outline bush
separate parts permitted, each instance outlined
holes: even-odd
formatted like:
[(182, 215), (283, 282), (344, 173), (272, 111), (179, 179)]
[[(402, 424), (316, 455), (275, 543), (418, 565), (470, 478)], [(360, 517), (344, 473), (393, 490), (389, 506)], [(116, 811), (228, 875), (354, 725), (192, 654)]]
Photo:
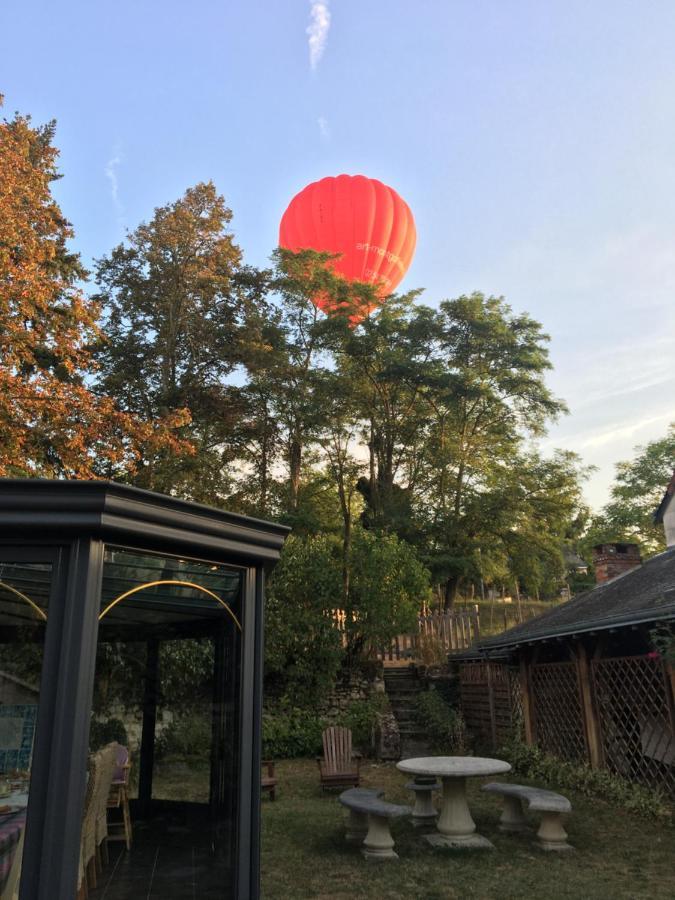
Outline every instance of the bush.
[(508, 742), (497, 752), (510, 762), (514, 773), (546, 785), (574, 790), (585, 795), (597, 796), (629, 811), (651, 818), (666, 819), (672, 816), (672, 810), (664, 796), (659, 792), (628, 781), (604, 769), (592, 769), (589, 765), (569, 762), (544, 753), (539, 747), (525, 744), (515, 739)]
[(419, 694), (416, 702), (415, 717), (418, 722), (426, 731), (430, 745), (434, 751), (448, 755), (465, 753), (467, 749), (467, 737), (464, 722), (460, 713), (448, 705), (438, 691), (431, 690)]
[(155, 752), (158, 759), (174, 756), (190, 759), (202, 759), (210, 755), (212, 736), (212, 728), (210, 716), (194, 713), (176, 715), (157, 737), (155, 745)]
[(92, 719), (90, 726), (90, 733), (89, 742), (91, 751), (95, 751), (114, 741), (128, 748), (128, 736), (123, 722), (116, 718), (111, 718), (104, 721), (99, 721)]
[(262, 725), (263, 739), (263, 757), (277, 759), (313, 756), (321, 752), (322, 744), (322, 731), (326, 724), (315, 712), (294, 708), (277, 712), (264, 712)]
[(386, 694), (373, 694), (369, 699), (353, 701), (340, 719), (339, 723), (351, 729), (352, 733), (353, 745), (366, 755), (374, 748), (374, 735), (378, 714), (385, 712), (389, 709), (389, 702)]

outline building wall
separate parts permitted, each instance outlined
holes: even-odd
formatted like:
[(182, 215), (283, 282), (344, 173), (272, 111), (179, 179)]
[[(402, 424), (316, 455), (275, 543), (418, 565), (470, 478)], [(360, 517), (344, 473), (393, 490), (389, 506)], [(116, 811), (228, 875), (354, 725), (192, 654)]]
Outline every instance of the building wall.
[(670, 547), (675, 545), (675, 502), (671, 497), (671, 502), (669, 503), (663, 518), (667, 546)]

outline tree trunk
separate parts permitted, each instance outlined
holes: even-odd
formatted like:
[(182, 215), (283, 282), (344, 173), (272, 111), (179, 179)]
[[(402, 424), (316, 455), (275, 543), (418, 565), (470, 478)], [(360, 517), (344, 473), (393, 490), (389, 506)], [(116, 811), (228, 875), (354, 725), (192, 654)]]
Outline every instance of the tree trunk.
[(298, 437), (293, 437), (290, 442), (289, 451), (289, 477), (290, 499), (291, 511), (298, 512), (299, 502), (300, 478), (302, 455), (302, 446)]
[(448, 578), (445, 584), (444, 603), (444, 611), (446, 612), (452, 609), (456, 600), (458, 594), (460, 583), (460, 576), (453, 576)]

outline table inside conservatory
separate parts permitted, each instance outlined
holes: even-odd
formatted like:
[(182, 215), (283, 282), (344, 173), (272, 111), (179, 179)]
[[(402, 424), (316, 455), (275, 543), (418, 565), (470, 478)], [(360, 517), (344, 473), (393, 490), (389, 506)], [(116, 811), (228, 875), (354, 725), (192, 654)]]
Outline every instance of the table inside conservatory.
[(510, 763), (496, 759), (468, 756), (440, 756), (408, 759), (397, 762), (397, 768), (404, 773), (413, 775), (440, 778), (443, 785), (443, 794), (441, 810), (436, 826), (437, 832), (425, 836), (426, 840), (434, 846), (448, 847), (457, 849), (470, 848), (493, 848), (492, 842), (476, 833), (476, 827), (470, 812), (466, 796), (466, 779), (470, 777), (483, 777), (508, 773), (511, 769)]

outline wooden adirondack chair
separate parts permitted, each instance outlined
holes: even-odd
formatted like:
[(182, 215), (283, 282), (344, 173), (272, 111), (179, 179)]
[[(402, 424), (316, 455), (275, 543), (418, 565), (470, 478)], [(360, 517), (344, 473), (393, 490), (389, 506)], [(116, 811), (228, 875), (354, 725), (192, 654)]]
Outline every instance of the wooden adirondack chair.
[(323, 733), (323, 742), (324, 758), (318, 757), (317, 762), (319, 766), (321, 787), (323, 792), (326, 787), (359, 786), (360, 780), (360, 759), (352, 753), (352, 734), (349, 728), (338, 726), (333, 726), (326, 729)]

